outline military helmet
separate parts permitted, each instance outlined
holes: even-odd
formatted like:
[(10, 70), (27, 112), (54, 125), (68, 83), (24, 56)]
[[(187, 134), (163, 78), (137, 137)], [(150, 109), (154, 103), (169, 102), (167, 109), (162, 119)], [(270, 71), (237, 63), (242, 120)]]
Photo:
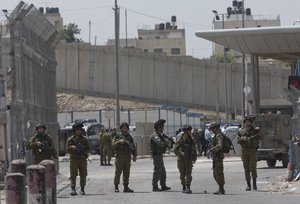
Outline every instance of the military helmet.
[(192, 126), (190, 125), (184, 125), (182, 129), (184, 132), (190, 130), (192, 130)]
[(36, 126), (36, 130), (38, 130), (38, 128), (44, 128), (42, 129), (46, 130), (46, 126), (45, 125), (40, 123), (41, 124), (37, 124)]
[(160, 119), (154, 123), (154, 129), (157, 130), (158, 128), (162, 128), (163, 127), (165, 122), (167, 121), (163, 119)]
[(123, 122), (122, 124), (121, 122), (120, 129), (122, 129), (125, 125), (128, 129), (129, 128), (129, 124), (127, 122)]
[(211, 123), (209, 127), (209, 130), (212, 130), (214, 128), (220, 128), (220, 124), (216, 122), (212, 123)]
[(78, 128), (83, 128), (84, 124), (83, 126), (83, 123), (79, 122), (80, 123), (75, 123), (72, 127), (73, 131), (74, 131)]
[(243, 121), (244, 124), (247, 120), (251, 122), (251, 123), (254, 122), (255, 118), (256, 117), (252, 117), (248, 116), (249, 117), (245, 117)]

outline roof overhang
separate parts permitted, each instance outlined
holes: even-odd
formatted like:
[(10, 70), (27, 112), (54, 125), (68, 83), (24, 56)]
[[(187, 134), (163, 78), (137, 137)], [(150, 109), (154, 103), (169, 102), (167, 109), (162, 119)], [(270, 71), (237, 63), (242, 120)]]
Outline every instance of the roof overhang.
[(300, 27), (296, 26), (290, 27), (266, 27), (248, 28), (228, 29), (216, 30), (202, 31), (196, 32), (196, 36), (213, 42), (224, 46), (227, 48), (233, 49), (247, 54), (255, 54), (265, 58), (270, 58), (283, 60), (288, 61), (295, 61), (300, 59)]

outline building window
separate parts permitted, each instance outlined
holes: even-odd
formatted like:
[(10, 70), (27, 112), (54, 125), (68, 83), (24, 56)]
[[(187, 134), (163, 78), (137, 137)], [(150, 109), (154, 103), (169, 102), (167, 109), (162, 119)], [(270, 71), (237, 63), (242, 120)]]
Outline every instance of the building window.
[(161, 48), (155, 48), (154, 51), (156, 53), (162, 53), (163, 51), (163, 49)]
[(144, 49), (144, 53), (148, 53), (148, 49)]
[(174, 55), (179, 55), (180, 53), (180, 48), (171, 48), (171, 54)]

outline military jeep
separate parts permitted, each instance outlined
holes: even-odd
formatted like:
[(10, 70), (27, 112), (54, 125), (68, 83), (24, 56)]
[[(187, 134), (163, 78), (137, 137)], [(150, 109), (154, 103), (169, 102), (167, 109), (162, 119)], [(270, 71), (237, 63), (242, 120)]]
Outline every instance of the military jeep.
[(290, 115), (276, 114), (263, 114), (261, 115), (256, 115), (256, 120), (255, 118), (254, 124), (256, 127), (260, 127), (260, 131), (262, 136), (262, 140), (260, 141), (260, 145), (257, 152), (257, 157), (258, 161), (262, 160), (266, 160), (268, 166), (273, 168), (276, 164), (277, 160), (282, 161), (283, 168), (286, 168), (288, 164), (289, 160), (288, 149), (289, 151), (289, 143), (291, 135), (291, 119)]

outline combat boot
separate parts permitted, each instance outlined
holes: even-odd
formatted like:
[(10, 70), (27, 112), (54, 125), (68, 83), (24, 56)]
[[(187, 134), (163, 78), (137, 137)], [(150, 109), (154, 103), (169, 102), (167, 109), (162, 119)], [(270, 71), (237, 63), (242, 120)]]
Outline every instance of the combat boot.
[(215, 192), (212, 194), (219, 195), (225, 194), (224, 185), (219, 185), (219, 189)]
[(119, 192), (119, 189), (117, 184), (115, 184), (115, 190), (113, 191), (118, 192)]
[(166, 191), (171, 189), (172, 188), (165, 185), (164, 184), (161, 188), (161, 191)]
[(81, 192), (80, 193), (81, 195), (85, 195), (85, 192), (84, 187), (81, 187)]
[[(247, 191), (251, 191), (251, 184), (250, 180), (247, 180), (247, 186), (245, 190)], [(253, 187), (254, 187), (254, 186), (253, 185)]]
[(182, 193), (185, 193), (186, 187), (184, 184), (182, 187)]
[(129, 185), (124, 185), (124, 189), (123, 192), (129, 193), (133, 193), (134, 191), (127, 186)]
[(154, 192), (158, 192), (163, 191), (157, 186), (153, 186), (152, 192), (153, 191)]
[(190, 189), (190, 185), (187, 185), (185, 191), (185, 193), (190, 194), (192, 193), (192, 190)]
[(257, 190), (257, 188), (256, 179), (253, 179), (253, 190)]
[(71, 193), (72, 196), (76, 196), (77, 194), (76, 189), (74, 188), (72, 188)]

